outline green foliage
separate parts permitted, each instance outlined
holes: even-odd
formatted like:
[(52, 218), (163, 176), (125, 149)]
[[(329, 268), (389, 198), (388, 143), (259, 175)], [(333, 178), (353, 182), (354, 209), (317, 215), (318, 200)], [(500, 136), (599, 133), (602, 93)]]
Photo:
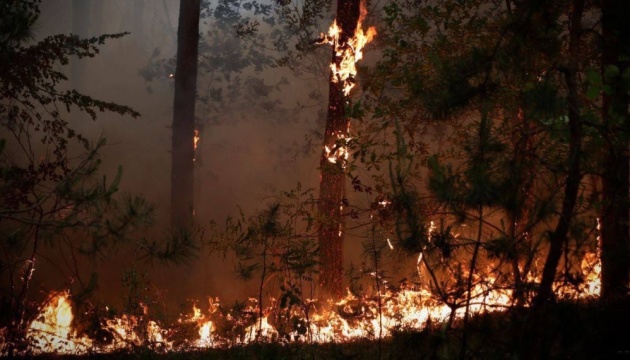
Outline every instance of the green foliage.
[(411, 173), (413, 157), (405, 141), (400, 127), (396, 121), (397, 126), (396, 135), (397, 145), (396, 149), (395, 160), (390, 161), (389, 166), (389, 172), (391, 187), (391, 206), (395, 214), (395, 231), (399, 244), (403, 249), (412, 253), (420, 253), (426, 247), (427, 241), (427, 230), (425, 222), (422, 215), (422, 206), (418, 192), (411, 184)]
[[(39, 13), (37, 1), (3, 1), (0, 5), (0, 73), (0, 188), (0, 283), (2, 287), (2, 302), (8, 304), (9, 315), (0, 326), (8, 326), (12, 338), (5, 340), (19, 344), (35, 307), (30, 297), (43, 289), (33, 286), (39, 263), (43, 259), (61, 272), (66, 285), (81, 299), (85, 299), (96, 287), (97, 276), (93, 274), (84, 279), (78, 256), (85, 255), (92, 259), (101, 259), (116, 251), (119, 244), (134, 244), (141, 254), (152, 255), (154, 245), (141, 234), (152, 221), (153, 207), (140, 197), (119, 192), (122, 168), (110, 179), (100, 174), (99, 153), (105, 145), (104, 138), (93, 142), (76, 132), (66, 120), (69, 113), (77, 111), (87, 113), (94, 121), (100, 112), (109, 112), (122, 116), (139, 117), (139, 113), (129, 107), (92, 98), (71, 89), (62, 89), (67, 78), (63, 71), (70, 60), (96, 56), (107, 40), (120, 38), (126, 34), (108, 34), (85, 39), (72, 35), (53, 35), (35, 43), (28, 42), (30, 31)], [(160, 258), (184, 258), (181, 253), (168, 246)], [(181, 241), (171, 246), (183, 247)]]
[(8, 52), (10, 48), (31, 37), (31, 30), (39, 15), (39, 10), (38, 6), (39, 0), (32, 0), (28, 1), (3, 1), (0, 5), (0, 52)]
[[(286, 112), (290, 110), (281, 97), (276, 95), (289, 85), (288, 80), (283, 76), (273, 80), (261, 75), (264, 70), (270, 70), (276, 66), (278, 54), (284, 53), (293, 35), (288, 29), (281, 30), (277, 24), (289, 21), (292, 9), (275, 2), (222, 0), (216, 3), (208, 1), (202, 1), (200, 30), (202, 34), (199, 46), (199, 72), (197, 89), (198, 97), (197, 114), (199, 119), (210, 119), (198, 122), (198, 128), (211, 124), (222, 122), (226, 119), (247, 119), (251, 109), (261, 109), (267, 112)], [(175, 58), (164, 57), (158, 47), (144, 68), (140, 70), (140, 74), (149, 83), (160, 81), (164, 82), (175, 76)], [(151, 84), (146, 90), (152, 91)]]
[[(352, 162), (350, 166), (353, 184), (370, 183), (370, 188), (392, 203), (377, 213), (385, 236), (395, 235), (399, 241), (394, 247), (422, 257), (422, 282), (429, 283), (440, 300), (455, 308), (461, 306), (469, 286), (513, 289), (516, 302), (520, 304), (536, 286), (529, 283), (532, 275), (536, 276), (542, 265), (548, 231), (552, 229), (561, 208), (570, 134), (568, 123), (567, 59), (568, 29), (560, 19), (567, 14), (566, 3), (530, 2), (494, 2), (482, 1), (450, 1), (421, 3), (404, 1), (384, 5), (382, 26), (378, 27), (382, 58), (374, 67), (362, 72), (369, 94), (361, 103), (361, 114), (353, 125)], [(592, 67), (578, 82), (581, 121), (592, 125), (585, 129), (584, 154), (590, 170), (595, 168), (601, 142), (597, 130), (601, 123), (597, 105), (605, 83), (587, 44), (584, 40), (579, 49), (588, 49), (578, 63), (578, 71)], [(584, 237), (574, 235), (570, 251), (576, 253), (595, 240), (588, 218), (598, 203), (583, 201), (574, 216), (574, 224), (583, 224)], [(604, 78), (617, 79), (624, 76), (612, 67), (604, 72)], [(588, 199), (590, 190), (585, 184), (580, 190), (581, 199)], [(497, 282), (484, 282), (482, 278), (494, 278)]]
[(132, 268), (127, 270), (123, 273), (121, 281), (123, 288), (122, 296), (123, 304), (123, 312), (130, 315), (141, 316), (145, 315), (146, 307), (152, 302), (148, 296), (148, 289), (149, 284), (147, 274), (138, 272), (137, 270)]
[(304, 189), (299, 182), (296, 188), (282, 193), (263, 210), (249, 217), (242, 212), (238, 218), (228, 218), (223, 229), (216, 230), (210, 235), (213, 248), (234, 254), (236, 258), (236, 271), (242, 280), (258, 280), (259, 286), (257, 297), (260, 319), (267, 310), (262, 302), (270, 295), (279, 300), (275, 307), (277, 326), (287, 334), (298, 329), (296, 310), (307, 316), (311, 306), (308, 300), (314, 297), (314, 278), (318, 265), (314, 214), (316, 202), (312, 194), (312, 189)]

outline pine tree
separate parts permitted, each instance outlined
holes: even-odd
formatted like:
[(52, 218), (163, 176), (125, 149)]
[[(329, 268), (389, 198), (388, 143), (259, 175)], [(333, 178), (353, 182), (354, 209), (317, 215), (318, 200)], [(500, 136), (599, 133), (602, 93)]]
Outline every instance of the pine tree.
[(171, 226), (187, 226), (192, 223), (194, 212), (194, 193), (193, 189), (194, 175), (194, 160), (195, 112), (198, 56), (200, 0), (181, 0), (179, 18), (177, 60), (175, 76), (174, 110), (172, 128), (172, 150), (171, 195)]
[(630, 82), (630, 28), (627, 24), (627, 17), (630, 12), (630, 1), (602, 1), (601, 7), (602, 15), (602, 35), (603, 43), (601, 63), (601, 71), (604, 84), (602, 98), (602, 115), (604, 148), (602, 154), (603, 167), (602, 182), (601, 235), (602, 279), (602, 299), (627, 295), (630, 278), (630, 251), (629, 216), (630, 212), (629, 183), (630, 172), (628, 151), (630, 144), (630, 115), (628, 111)]
[[(347, 99), (344, 89), (346, 82), (336, 78), (336, 74), (331, 73), (329, 85), (329, 96), (324, 137), (324, 146), (320, 160), (320, 187), (319, 214), (321, 221), (319, 232), (320, 262), (320, 286), (324, 297), (338, 298), (342, 296), (343, 284), (343, 243), (345, 235), (343, 212), (343, 204), (346, 189), (345, 180), (346, 176), (345, 167), (345, 143), (348, 136), (350, 121), (346, 113)], [(338, 44), (334, 45), (332, 52), (332, 63), (341, 68), (342, 59), (337, 52), (337, 48), (348, 46), (348, 41), (354, 37), (360, 14), (361, 0), (338, 0), (337, 5), (337, 24), (340, 30)]]

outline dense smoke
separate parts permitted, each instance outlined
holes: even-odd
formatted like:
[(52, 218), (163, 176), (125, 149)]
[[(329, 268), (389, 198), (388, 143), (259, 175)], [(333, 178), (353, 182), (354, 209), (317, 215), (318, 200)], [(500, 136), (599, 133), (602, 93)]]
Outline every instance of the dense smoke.
[[(158, 207), (152, 236), (161, 237), (167, 230), (170, 175), (170, 128), (172, 120), (173, 85), (167, 74), (157, 71), (153, 80), (140, 73), (158, 59), (173, 59), (176, 49), (176, 31), (179, 2), (174, 0), (156, 1), (93, 1), (81, 6), (70, 0), (47, 0), (42, 3), (41, 16), (36, 26), (36, 40), (52, 34), (86, 31), (80, 36), (94, 36), (104, 33), (131, 32), (126, 37), (106, 43), (98, 56), (68, 65), (63, 71), (70, 77), (69, 86), (97, 98), (130, 106), (142, 114), (138, 119), (100, 113), (97, 122), (75, 112), (71, 116), (71, 125), (91, 139), (104, 136), (108, 143), (102, 155), (104, 161), (103, 174), (113, 176), (118, 166), (123, 166), (122, 191), (141, 195)], [(271, 84), (276, 83), (283, 77), (287, 78), (286, 84), (270, 90), (265, 99), (267, 108), (261, 107), (260, 94), (251, 95), (252, 102), (247, 106), (247, 97), (254, 84), (245, 84), (238, 106), (215, 106), (212, 99), (198, 102), (197, 115), (201, 130), (195, 179), (196, 203), (196, 219), (203, 227), (213, 221), (221, 225), (227, 216), (238, 214), (240, 207), (246, 214), (264, 208), (267, 196), (293, 188), (299, 180), (305, 187), (316, 187), (318, 180), (318, 134), (322, 126), (320, 113), (325, 106), (324, 97), (317, 98), (309, 97), (317, 88), (326, 89), (328, 71), (324, 66), (321, 73), (298, 77), (289, 69), (271, 69), (263, 74), (249, 67), (237, 75), (245, 79), (252, 74)], [(148, 279), (167, 306), (179, 305), (190, 299), (203, 299), (207, 296), (218, 296), (228, 302), (250, 296), (247, 284), (236, 279), (233, 262), (219, 254), (209, 254), (202, 248), (196, 259), (187, 264), (165, 266), (155, 261), (136, 258), (130, 249), (121, 246), (111, 257), (84, 264), (87, 271), (96, 270), (99, 275), (98, 297), (113, 304), (121, 301), (121, 275), (130, 269), (149, 274)], [(211, 16), (201, 24), (202, 42), (213, 32), (216, 19)], [(201, 87), (213, 76), (222, 76), (199, 69), (199, 96), (207, 95)], [(235, 31), (220, 33), (227, 46), (239, 40)], [(329, 56), (327, 50), (321, 60), (325, 62)], [(83, 67), (80, 72), (72, 71), (75, 66)], [(217, 4), (206, 4), (211, 10)]]

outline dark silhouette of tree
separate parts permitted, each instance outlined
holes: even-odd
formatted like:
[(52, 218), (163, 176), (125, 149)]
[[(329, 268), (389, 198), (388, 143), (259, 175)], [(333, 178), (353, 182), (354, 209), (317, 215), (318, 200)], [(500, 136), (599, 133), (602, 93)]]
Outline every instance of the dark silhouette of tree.
[(566, 162), (567, 174), (564, 181), (564, 197), (562, 201), (562, 208), (557, 225), (550, 235), (550, 248), (543, 268), (542, 277), (536, 297), (536, 304), (541, 305), (552, 296), (552, 286), (556, 276), (556, 272), (562, 253), (562, 249), (568, 240), (569, 227), (573, 218), (582, 175), (580, 170), (582, 146), (582, 131), (580, 107), (578, 74), (579, 70), (581, 26), (584, 7), (584, 0), (575, 0), (571, 2), (568, 57), (567, 67), (563, 69), (564, 77), (567, 88), (567, 93), (569, 140), (569, 152)]
[[(117, 244), (133, 244), (141, 257), (150, 256), (165, 260), (181, 261), (191, 257), (195, 248), (187, 238), (176, 237), (163, 247), (158, 241), (141, 236), (153, 217), (153, 206), (139, 196), (118, 194), (122, 168), (111, 178), (99, 173), (101, 162), (99, 152), (105, 145), (104, 138), (91, 142), (66, 120), (73, 112), (87, 113), (93, 121), (102, 112), (139, 117), (139, 113), (129, 107), (96, 99), (64, 86), (68, 79), (61, 69), (72, 60), (96, 56), (106, 41), (119, 38), (126, 34), (109, 34), (88, 38), (61, 34), (49, 36), (29, 45), (33, 26), (39, 15), (39, 0), (25, 0), (18, 2), (0, 2), (0, 175), (0, 306), (0, 327), (8, 329), (6, 353), (15, 354), (24, 343), (28, 325), (36, 313), (33, 299), (42, 288), (37, 280), (42, 259), (59, 270), (77, 299), (84, 299), (96, 289), (97, 277), (95, 273), (87, 280), (78, 261), (80, 255), (94, 260), (108, 256)], [(64, 260), (49, 256), (48, 251), (59, 251)]]
[(171, 222), (173, 226), (189, 225), (193, 219), (194, 211), (194, 193), (193, 189), (194, 177), (194, 163), (195, 109), (197, 74), (199, 32), (200, 0), (181, 0), (178, 28), (178, 42), (175, 77), (174, 111), (172, 127), (172, 161), (171, 184)]
[[(28, 318), (32, 313), (33, 280), (45, 247), (60, 246), (74, 255), (102, 256), (115, 241), (130, 240), (131, 228), (139, 229), (151, 218), (152, 207), (142, 199), (134, 196), (116, 197), (121, 171), (111, 180), (97, 176), (100, 160), (97, 153), (105, 144), (103, 138), (93, 144), (69, 125), (62, 110), (85, 112), (95, 121), (98, 112), (106, 111), (136, 117), (140, 114), (128, 107), (91, 98), (76, 91), (59, 89), (67, 78), (58, 68), (69, 63), (71, 57), (82, 58), (95, 56), (102, 44), (109, 39), (121, 37), (125, 34), (104, 35), (85, 39), (74, 35), (53, 35), (29, 46), (25, 43), (39, 14), (38, 1), (31, 0), (14, 3), (3, 2), (0, 6), (0, 133), (0, 229), (2, 304), (3, 322), (9, 327), (10, 341), (23, 341)], [(84, 293), (94, 289), (94, 284), (83, 282), (77, 268), (68, 269)], [(151, 244), (146, 243), (142, 246), (146, 251)]]
[(604, 85), (602, 95), (603, 150), (602, 155), (603, 166), (602, 181), (602, 201), (600, 221), (601, 227), (602, 291), (601, 295), (604, 299), (628, 294), (628, 288), (630, 277), (630, 243), (628, 219), (630, 208), (630, 201), (628, 193), (630, 172), (628, 151), (630, 143), (630, 115), (628, 111), (630, 86), (628, 79), (630, 68), (630, 28), (627, 24), (627, 17), (630, 12), (630, 2), (607, 0), (601, 3), (602, 19), (602, 35), (603, 43), (601, 63), (602, 80)]
[[(72, 5), (72, 33), (78, 36), (82, 36), (83, 37), (88, 36), (90, 19), (89, 7), (91, 1), (87, 0), (73, 0)], [(81, 81), (84, 75), (85, 69), (85, 63), (77, 60), (72, 61), (71, 77), (74, 88), (79, 87)]]

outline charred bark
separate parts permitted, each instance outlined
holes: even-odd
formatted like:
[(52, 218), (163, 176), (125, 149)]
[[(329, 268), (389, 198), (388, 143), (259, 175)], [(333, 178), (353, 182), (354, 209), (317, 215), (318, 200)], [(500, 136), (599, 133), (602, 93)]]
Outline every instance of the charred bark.
[[(331, 161), (329, 159), (343, 143), (348, 136), (349, 120), (345, 111), (347, 101), (343, 91), (344, 83), (331, 74), (329, 89), (329, 99), (322, 154), (320, 161), (320, 195), (318, 209), (321, 222), (319, 230), (320, 265), (320, 282), (321, 292), (324, 297), (337, 298), (341, 297), (343, 288), (343, 257), (344, 221), (342, 213), (342, 206), (345, 194), (345, 159), (341, 156)], [(337, 7), (337, 23), (341, 30), (339, 42), (341, 46), (354, 36), (360, 13), (360, 0), (338, 0)], [(341, 60), (333, 47), (332, 56), (332, 62), (339, 65)]]
[(172, 226), (188, 225), (193, 221), (194, 143), (195, 112), (198, 55), (200, 0), (181, 0), (178, 28), (178, 45), (175, 77), (174, 110), (172, 128), (172, 155), (171, 190), (171, 222)]
[(562, 248), (567, 241), (569, 228), (574, 212), (581, 179), (581, 172), (580, 168), (582, 136), (580, 108), (578, 91), (579, 47), (581, 28), (581, 22), (584, 6), (584, 0), (575, 0), (572, 4), (572, 10), (570, 16), (569, 63), (564, 72), (564, 76), (568, 91), (568, 123), (570, 136), (569, 141), (569, 152), (567, 162), (567, 168), (568, 172), (565, 181), (564, 195), (560, 217), (554, 231), (550, 233), (550, 247), (544, 267), (540, 285), (534, 301), (534, 305), (541, 306), (553, 295), (553, 283), (555, 279), (557, 267), (562, 254)]
[[(612, 91), (604, 91), (602, 101), (602, 116), (605, 132), (603, 136), (604, 144), (602, 182), (602, 203), (600, 219), (601, 231), (601, 252), (602, 270), (601, 275), (602, 285), (601, 298), (606, 299), (627, 295), (630, 278), (630, 242), (628, 221), (630, 206), (628, 191), (630, 174), (628, 153), (630, 142), (630, 116), (628, 111), (629, 99), (628, 92), (621, 75), (628, 69), (630, 52), (630, 28), (626, 23), (628, 14), (630, 14), (630, 5), (629, 1), (603, 0), (602, 5), (602, 37), (603, 41), (602, 60), (602, 73), (604, 84), (609, 86)], [(615, 66), (619, 70), (616, 76), (610, 72)]]

